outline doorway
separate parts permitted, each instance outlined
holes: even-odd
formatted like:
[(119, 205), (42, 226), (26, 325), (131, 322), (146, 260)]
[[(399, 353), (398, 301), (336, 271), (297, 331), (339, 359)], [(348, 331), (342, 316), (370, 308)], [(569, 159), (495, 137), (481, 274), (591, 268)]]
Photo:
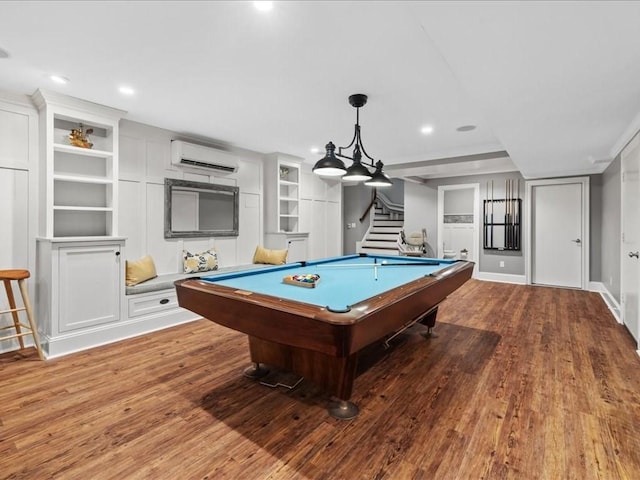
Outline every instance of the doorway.
[(527, 252), (525, 265), (527, 284), (534, 284), (588, 290), (589, 276), (589, 177), (572, 178), (530, 181), (526, 183), (526, 217), (529, 227), (529, 242), (530, 248)]
[(476, 262), (474, 268), (474, 275), (478, 267), (479, 233), (480, 229), (479, 218), (479, 184), (462, 184), (460, 185), (444, 185), (438, 187), (438, 200), (437, 204), (438, 214), (438, 234), (437, 254), (439, 258), (452, 258)]

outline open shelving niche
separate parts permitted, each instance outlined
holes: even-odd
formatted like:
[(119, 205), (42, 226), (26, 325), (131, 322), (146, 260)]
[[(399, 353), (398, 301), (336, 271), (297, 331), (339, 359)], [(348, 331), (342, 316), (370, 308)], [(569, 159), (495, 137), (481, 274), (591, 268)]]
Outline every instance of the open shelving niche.
[(265, 246), (268, 248), (289, 250), (287, 260), (290, 262), (307, 260), (308, 254), (308, 232), (300, 232), (301, 218), (300, 200), (301, 188), (301, 167), (302, 159), (281, 153), (265, 154), (265, 224), (266, 228), (265, 237)]
[[(40, 111), (43, 160), (40, 183), (45, 194), (43, 200), (44, 222), (40, 229), (43, 238), (74, 238), (117, 237), (118, 171), (118, 121), (126, 112), (48, 91), (37, 90), (33, 98)], [(69, 139), (70, 130), (80, 128), (94, 130), (90, 135), (91, 149), (71, 145)]]
[(281, 164), (279, 168), (278, 189), (279, 187), (278, 231), (286, 233), (293, 233), (298, 231), (299, 217), (299, 200), (300, 176), (299, 167), (289, 164), (285, 165)]

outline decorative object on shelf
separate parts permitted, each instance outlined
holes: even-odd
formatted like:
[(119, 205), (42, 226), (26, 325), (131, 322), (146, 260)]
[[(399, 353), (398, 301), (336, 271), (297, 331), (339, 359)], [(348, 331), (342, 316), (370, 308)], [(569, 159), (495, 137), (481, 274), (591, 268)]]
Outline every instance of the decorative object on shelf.
[(88, 136), (93, 133), (93, 129), (89, 128), (85, 130), (82, 124), (79, 124), (79, 129), (72, 129), (68, 137), (71, 145), (83, 148), (91, 149), (93, 146)]
[(282, 166), (279, 169), (279, 174), (281, 179), (286, 179), (289, 173), (289, 168)]
[[(364, 181), (365, 185), (377, 187), (387, 187), (393, 184), (391, 180), (383, 171), (384, 163), (378, 159), (377, 163), (366, 151), (362, 143), (359, 122), (359, 108), (365, 105), (368, 99), (367, 95), (361, 94), (354, 94), (349, 97), (349, 103), (357, 110), (354, 136), (350, 144), (345, 147), (338, 147), (338, 153), (335, 152), (336, 146), (330, 141), (326, 146), (326, 155), (316, 163), (313, 168), (313, 172), (321, 176), (341, 176), (344, 181)], [(345, 165), (338, 157), (345, 158), (353, 161), (352, 165), (348, 169)], [(342, 153), (342, 150), (351, 148), (353, 146), (353, 156), (349, 156)], [(371, 162), (363, 165), (362, 154)], [(369, 170), (366, 165), (375, 169), (373, 175)]]
[(508, 179), (505, 182), (505, 198), (495, 199), (493, 181), (490, 182), (491, 186), (489, 190), (489, 181), (487, 184), (487, 194), (484, 203), (484, 237), (483, 246), (485, 250), (503, 250), (517, 251), (521, 250), (521, 219), (522, 201), (519, 197), (519, 179), (514, 180)]

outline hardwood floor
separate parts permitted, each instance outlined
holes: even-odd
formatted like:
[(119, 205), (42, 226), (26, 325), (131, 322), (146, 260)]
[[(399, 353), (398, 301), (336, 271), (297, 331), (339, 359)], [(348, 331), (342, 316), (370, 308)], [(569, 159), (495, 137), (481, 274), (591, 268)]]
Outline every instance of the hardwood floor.
[(332, 419), (325, 410), (327, 397), (307, 381), (292, 391), (268, 388), (241, 376), (248, 363), (247, 339), (240, 334), (204, 320), (66, 357), (40, 363), (34, 350), (0, 355), (0, 478), (17, 479), (446, 479), (640, 479), (640, 361), (629, 333), (616, 323), (598, 294), (579, 291), (470, 281), (446, 300), (438, 310), (438, 338), (426, 339), (414, 331), (398, 337), (390, 349), (374, 348), (362, 358), (361, 367), (370, 367), (356, 379), (353, 400), (361, 409), (359, 417), (349, 422)]

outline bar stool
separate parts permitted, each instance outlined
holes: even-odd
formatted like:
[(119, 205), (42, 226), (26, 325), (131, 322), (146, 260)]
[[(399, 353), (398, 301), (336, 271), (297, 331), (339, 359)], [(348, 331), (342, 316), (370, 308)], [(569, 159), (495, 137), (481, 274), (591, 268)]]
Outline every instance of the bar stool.
[[(13, 325), (0, 327), (0, 330), (15, 329), (17, 334), (0, 337), (0, 341), (9, 340), (14, 338), (18, 338), (21, 350), (25, 348), (24, 344), (23, 337), (27, 335), (32, 335), (40, 359), (44, 361), (44, 357), (38, 335), (37, 328), (35, 324), (32, 310), (27, 291), (25, 279), (30, 278), (30, 273), (28, 270), (14, 269), (9, 270), (0, 270), (0, 278), (4, 283), (10, 309), (1, 311), (0, 314), (11, 313), (13, 320)], [(17, 281), (19, 286), (23, 301), (24, 307), (18, 309), (16, 306), (12, 288), (11, 281)], [(27, 317), (29, 321), (29, 326), (20, 322), (18, 315), (19, 311), (26, 311)]]

